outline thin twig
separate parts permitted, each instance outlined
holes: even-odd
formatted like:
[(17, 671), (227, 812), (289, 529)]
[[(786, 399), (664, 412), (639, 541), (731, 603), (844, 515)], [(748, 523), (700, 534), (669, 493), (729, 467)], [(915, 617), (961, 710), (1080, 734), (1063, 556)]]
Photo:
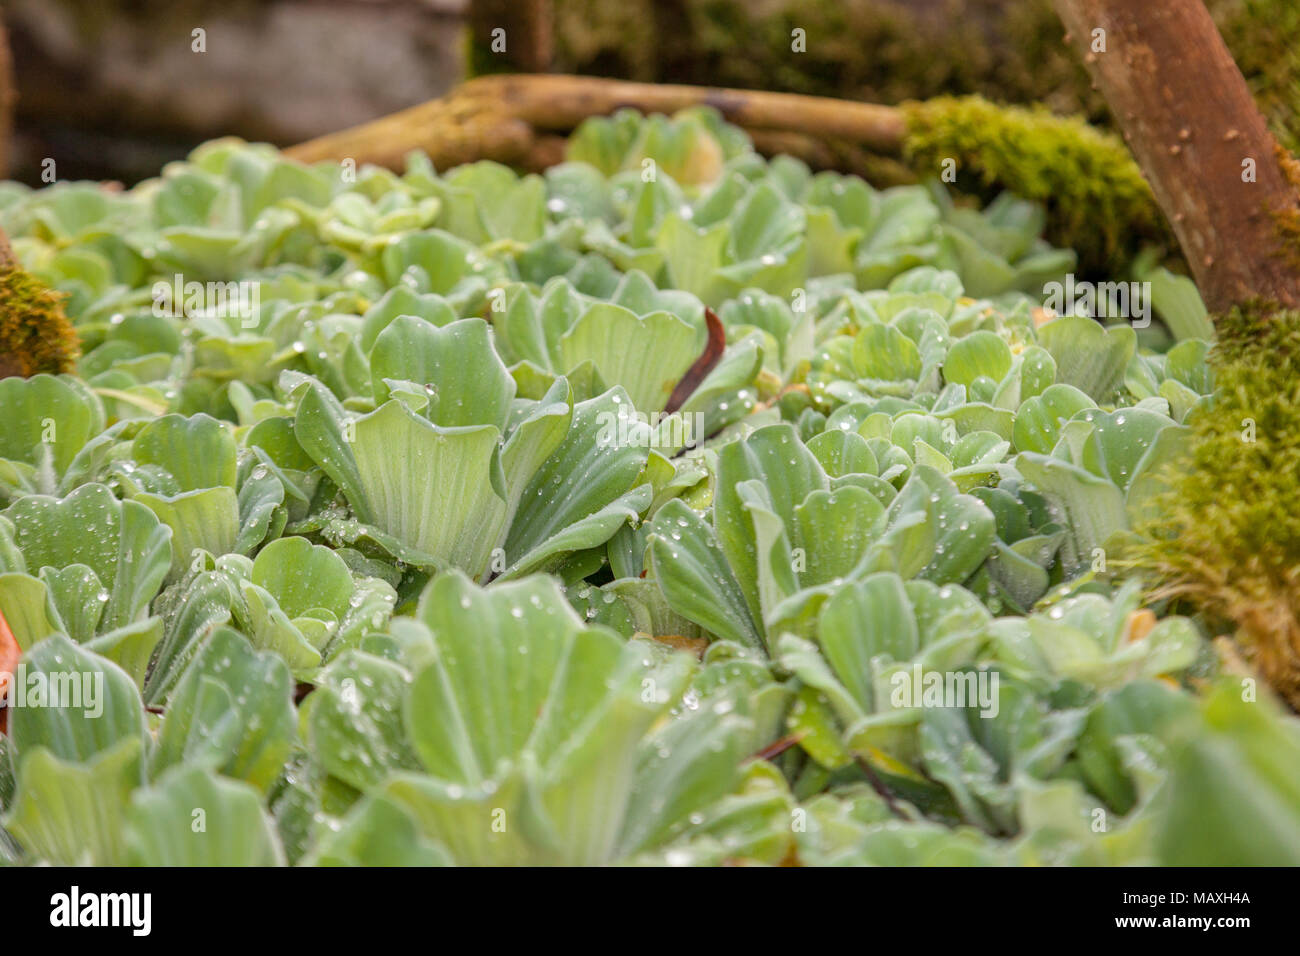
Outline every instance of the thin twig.
[(803, 733), (787, 735), (773, 742), (751, 755), (750, 760), (771, 760), (788, 750), (800, 742), (806, 734)]
[(882, 799), (890, 811), (900, 819), (909, 820), (910, 818), (897, 803), (895, 797), (884, 784), (875, 770), (866, 759), (855, 753), (854, 760), (867, 777), (869, 782), (873, 789)]

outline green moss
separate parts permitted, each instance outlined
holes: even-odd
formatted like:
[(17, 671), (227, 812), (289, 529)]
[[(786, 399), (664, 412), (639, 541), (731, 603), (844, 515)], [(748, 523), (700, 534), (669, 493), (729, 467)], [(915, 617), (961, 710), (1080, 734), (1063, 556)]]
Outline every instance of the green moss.
[(73, 371), (78, 353), (78, 336), (63, 311), (62, 297), (22, 268), (13, 267), (0, 271), (0, 375), (16, 375), (29, 376), (43, 372), (56, 373)]
[(1161, 593), (1186, 599), (1210, 619), (1230, 626), (1248, 657), (1293, 706), (1300, 707), (1300, 505), (1300, 311), (1280, 311), (1266, 303), (1250, 303), (1217, 320), (1218, 342), (1211, 355), (1217, 391), (1213, 405), (1199, 412), (1192, 422), (1191, 460), (1169, 474), (1169, 489), (1158, 502), (1158, 516), (1141, 525), (1133, 559), (1137, 566), (1154, 576)]
[(905, 105), (909, 125), (905, 152), (911, 166), (922, 173), (939, 176), (946, 160), (956, 160), (957, 189), (986, 195), (1006, 188), (1046, 206), (1048, 218), (1047, 238), (1057, 245), (1077, 249), (1083, 271), (1120, 275), (1139, 247), (1152, 242), (1172, 245), (1172, 239), (1150, 189), (1122, 141), (1079, 120), (1056, 117), (1044, 108), (1003, 108), (979, 98), (942, 98)]

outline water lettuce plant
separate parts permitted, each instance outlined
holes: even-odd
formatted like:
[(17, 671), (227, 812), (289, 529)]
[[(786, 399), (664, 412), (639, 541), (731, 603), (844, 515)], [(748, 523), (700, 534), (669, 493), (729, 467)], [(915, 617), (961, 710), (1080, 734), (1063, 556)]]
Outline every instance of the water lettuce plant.
[[(579, 128), (562, 163), (537, 176), (482, 162), (440, 172), (414, 154), (403, 171), (291, 162), (270, 147), (218, 140), (124, 193), (85, 184), (0, 188), (0, 218), (27, 273), (62, 296), (81, 358), (0, 379), (0, 863), (314, 865), (1300, 863), (1295, 722), (1236, 659), (1222, 665), (1209, 640), (1229, 619), (1260, 639), (1241, 593), (1185, 582), (1176, 601), (1149, 596), (1132, 547), (1162, 516), (1187, 530), (1203, 512), (1170, 512), (1179, 477), (1237, 408), (1238, 373), (1215, 361), (1203, 307), (1186, 281), (1143, 262), (1159, 326), (1050, 309), (1047, 289), (1073, 272), (1076, 254), (1044, 242), (1042, 209), (1010, 195), (980, 207), (931, 185), (886, 189), (755, 152), (742, 132), (699, 109), (671, 118), (620, 113)], [(17, 329), (40, 302), (3, 318)]]

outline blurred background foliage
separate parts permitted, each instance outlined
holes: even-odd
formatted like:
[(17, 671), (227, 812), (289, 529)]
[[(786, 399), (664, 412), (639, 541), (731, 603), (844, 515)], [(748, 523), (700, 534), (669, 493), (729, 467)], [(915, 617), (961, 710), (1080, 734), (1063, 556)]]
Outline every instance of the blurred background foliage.
[[(43, 157), (59, 157), (59, 178), (91, 177), (135, 181), (206, 139), (228, 133), (285, 145), (358, 123), (443, 94), (468, 74), (520, 69), (528, 44), (509, 40), (503, 57), (466, 27), (474, 15), (491, 20), (497, 8), (540, 8), (552, 23), (546, 51), (552, 70), (642, 80), (771, 89), (889, 103), (948, 94), (979, 94), (1000, 102), (1045, 104), (1054, 111), (1108, 124), (1106, 107), (1066, 48), (1050, 0), (506, 0), (215, 0), (7, 0), (4, 9), (15, 62), (19, 99), (12, 176), (35, 184)], [(1222, 33), (1281, 141), (1293, 151), (1300, 145), (1300, 5), (1292, 0), (1207, 0)], [(792, 52), (793, 31), (804, 30), (806, 51)], [(192, 52), (194, 29), (203, 28), (205, 52)]]
[[(556, 70), (645, 80), (760, 88), (888, 103), (948, 94), (978, 94), (1003, 103), (1043, 103), (1059, 113), (1078, 114), (1108, 125), (1107, 105), (1061, 40), (1063, 30), (1049, 0), (620, 0), (556, 0)], [(1291, 0), (1206, 0), (1223, 36), (1278, 134), (1292, 151), (1300, 140), (1300, 5)], [(791, 54), (791, 35), (802, 28), (808, 37), (806, 53)]]

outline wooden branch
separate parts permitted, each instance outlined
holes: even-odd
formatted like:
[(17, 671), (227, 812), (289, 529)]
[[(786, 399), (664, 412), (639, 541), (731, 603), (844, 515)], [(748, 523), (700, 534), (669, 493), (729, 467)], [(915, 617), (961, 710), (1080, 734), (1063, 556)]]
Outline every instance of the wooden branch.
[(587, 118), (627, 107), (646, 113), (672, 113), (692, 106), (707, 105), (718, 109), (725, 119), (760, 137), (765, 133), (791, 133), (842, 140), (885, 155), (897, 155), (903, 147), (906, 130), (905, 115), (897, 108), (810, 96), (716, 88), (649, 84), (562, 75), (506, 75), (475, 78), (444, 97), (348, 130), (315, 139), (287, 150), (289, 156), (305, 162), (346, 159), (398, 168), (409, 150), (424, 149), (440, 169), (476, 159), (493, 159), (507, 164), (525, 165), (541, 134), (567, 133)]
[(906, 129), (904, 115), (896, 108), (815, 96), (693, 86), (639, 83), (574, 76), (555, 76), (482, 78), (465, 86), (476, 95), (499, 96), (507, 103), (511, 114), (541, 129), (569, 130), (590, 116), (607, 114), (628, 106), (647, 113), (671, 113), (700, 104), (716, 108), (727, 121), (747, 129), (769, 129), (848, 139), (890, 154), (901, 149)]
[(1279, 213), (1296, 208), (1297, 197), (1282, 168), (1280, 150), (1202, 0), (1053, 0), (1071, 43), (1078, 51), (1106, 99), (1176, 235), (1209, 309), (1218, 313), (1255, 296), (1300, 306), (1300, 276), (1290, 265), (1276, 220)]

